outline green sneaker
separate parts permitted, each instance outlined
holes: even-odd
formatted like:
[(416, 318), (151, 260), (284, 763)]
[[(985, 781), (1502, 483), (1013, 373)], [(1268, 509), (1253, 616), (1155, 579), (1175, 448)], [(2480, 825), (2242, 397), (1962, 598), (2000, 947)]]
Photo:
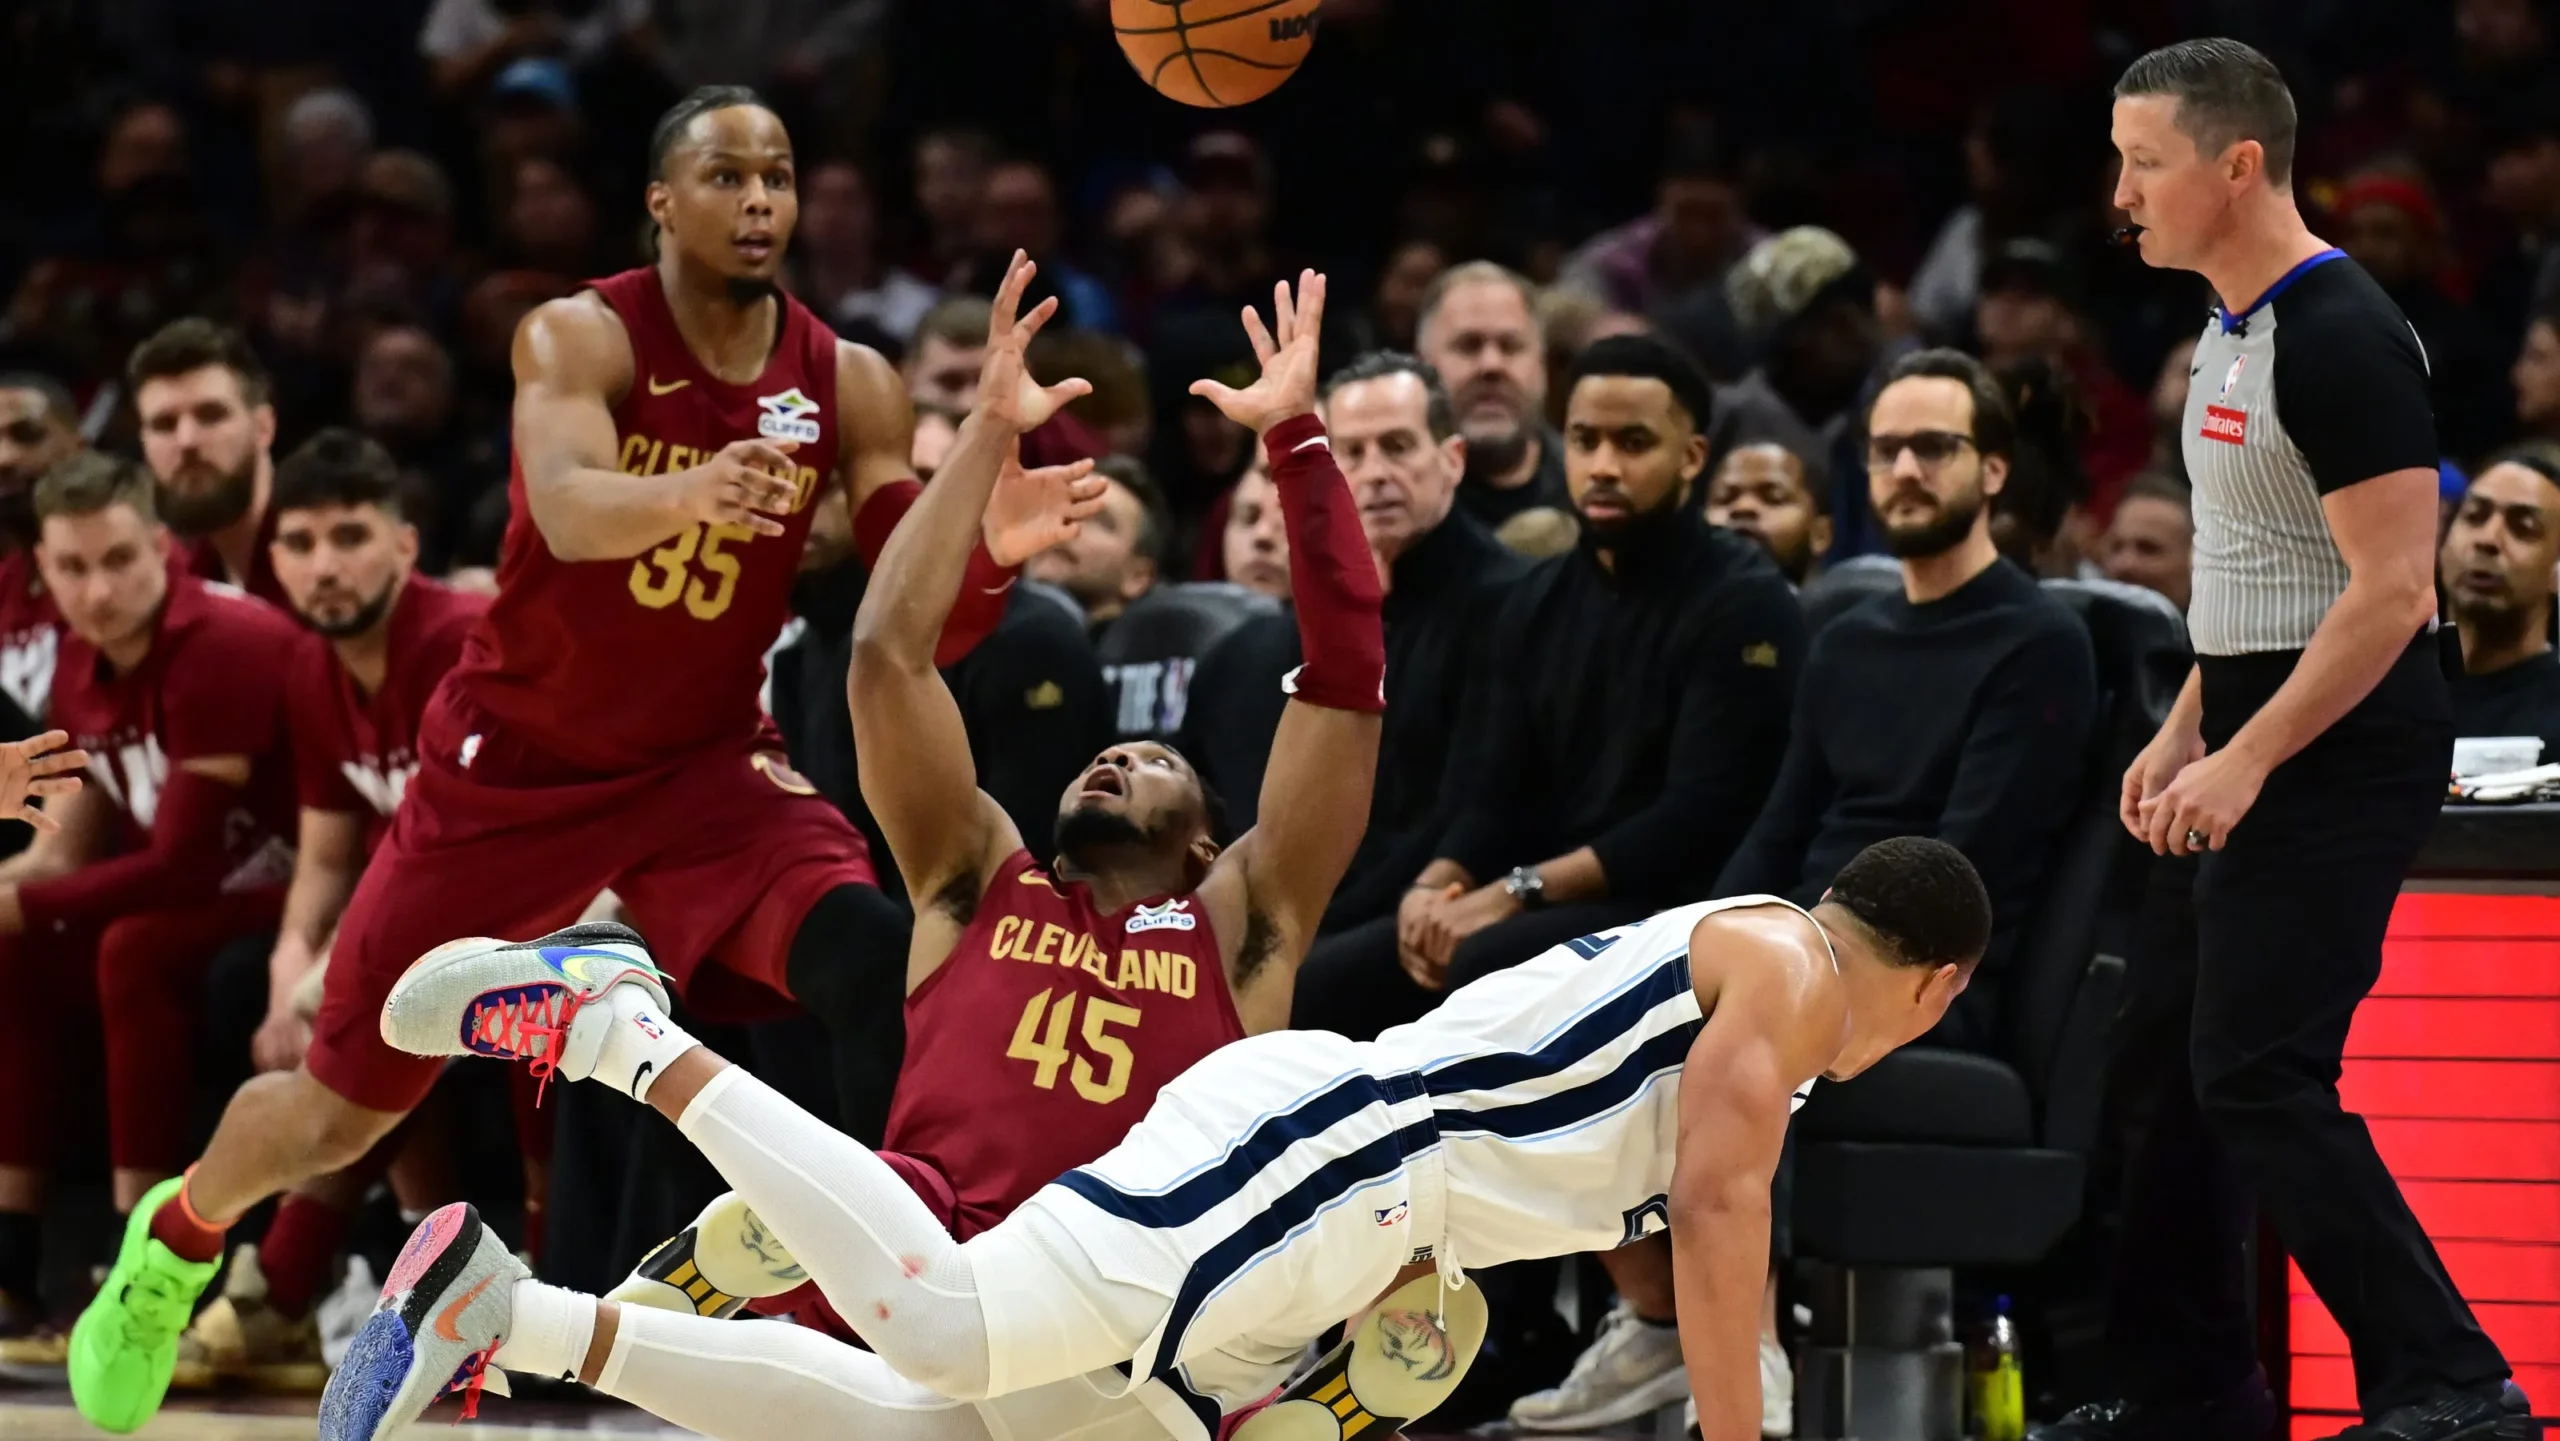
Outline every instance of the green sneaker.
[(160, 1407), (175, 1368), (179, 1338), (189, 1322), (195, 1302), (212, 1279), (220, 1263), (184, 1261), (150, 1235), (151, 1217), (181, 1188), (183, 1178), (172, 1178), (149, 1191), (129, 1217), (119, 1255), (101, 1290), (75, 1323), (68, 1356), (69, 1381), (78, 1410), (93, 1424), (111, 1433), (131, 1433), (150, 1420)]

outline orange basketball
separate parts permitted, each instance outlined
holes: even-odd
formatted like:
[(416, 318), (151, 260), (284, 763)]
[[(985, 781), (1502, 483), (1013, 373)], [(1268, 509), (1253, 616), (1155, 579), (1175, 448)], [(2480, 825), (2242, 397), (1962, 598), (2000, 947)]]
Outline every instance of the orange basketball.
[(1245, 104), (1273, 92), (1304, 61), (1312, 43), (1321, 0), (1111, 0), (1112, 23), (1122, 50), (1142, 79), (1160, 93), (1183, 104), (1216, 108)]

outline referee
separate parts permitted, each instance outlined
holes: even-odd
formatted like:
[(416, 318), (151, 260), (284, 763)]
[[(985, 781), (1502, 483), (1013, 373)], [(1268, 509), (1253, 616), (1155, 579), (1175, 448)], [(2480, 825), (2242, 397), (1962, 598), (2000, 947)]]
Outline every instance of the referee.
[(2243, 1264), (2252, 1193), (2351, 1342), (2364, 1424), (2342, 1433), (2359, 1441), (2445, 1441), (2539, 1436), (2526, 1404), (2335, 1085), (2353, 1012), (2378, 977), (2386, 924), (2402, 880), (2445, 795), (2452, 733), (2432, 574), (2438, 480), (2426, 357), (2410, 326), (2372, 277), (2307, 231), (2289, 187), (2296, 109), (2277, 69), (2251, 47), (2205, 38), (2156, 50), (2133, 63), (2116, 86), (2112, 138), (2124, 161), (2115, 201), (2134, 219), (2147, 263), (2201, 272), (2220, 298), (2196, 349), (2181, 442), (2195, 496), (2194, 582), (2188, 622), (2198, 660), (2165, 725), (2123, 777), (2122, 822), (2168, 860), (2156, 868), (2191, 904), (2148, 907), (2110, 1082), (2121, 1113), (2146, 1119), (2131, 1153), (2108, 1325), (2124, 1399), (2080, 1409), (2041, 1435), (2072, 1441), (2265, 1441), (2275, 1409), (2254, 1355)]

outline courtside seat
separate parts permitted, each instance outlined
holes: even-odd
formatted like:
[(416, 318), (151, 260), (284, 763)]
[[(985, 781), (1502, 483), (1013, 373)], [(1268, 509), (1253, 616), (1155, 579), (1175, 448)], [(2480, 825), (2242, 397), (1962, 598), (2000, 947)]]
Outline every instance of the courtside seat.
[(1800, 602), (1806, 617), (1808, 634), (1817, 633), (1833, 620), (1873, 597), (1902, 589), (1899, 562), (1885, 556), (1857, 556), (1825, 568), (1803, 587)]
[[(2120, 828), (2115, 810), (2122, 771), (2164, 718), (2191, 663), (2182, 618), (2158, 597), (2101, 582), (2051, 581), (2045, 587), (2083, 619), (2092, 636), (2100, 682), (2099, 722), (2079, 808), (2055, 844), (2053, 872), (2003, 975), (2005, 1043), (1999, 1056), (1907, 1047), (1846, 1084), (1818, 1085), (1797, 1121), (1792, 1216), (1797, 1258), (1819, 1264), (1815, 1329), (1803, 1356), (1799, 1436), (1893, 1435), (1940, 1440), (1958, 1435), (1961, 1355), (1944, 1308), (1951, 1267), (2032, 1265), (2076, 1222), (2101, 1123), (2107, 1034), (2124, 976), (2120, 951), (2151, 855)], [(1865, 576), (1808, 599), (1845, 611)]]
[(1278, 601), (1228, 582), (1192, 582), (1157, 586), (1128, 607), (1105, 631), (1097, 646), (1097, 657), (1104, 666), (1158, 661), (1171, 657), (1199, 657), (1246, 619), (1278, 612)]

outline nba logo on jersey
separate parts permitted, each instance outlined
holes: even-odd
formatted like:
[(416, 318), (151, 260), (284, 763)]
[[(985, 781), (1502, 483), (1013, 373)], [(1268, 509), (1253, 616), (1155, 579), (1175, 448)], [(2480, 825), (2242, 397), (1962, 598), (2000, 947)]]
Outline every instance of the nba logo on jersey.
[(815, 416), (819, 406), (795, 386), (777, 395), (757, 398), (764, 413), (759, 417), (758, 432), (767, 438), (813, 444), (820, 439), (820, 426)]
[(2221, 386), (2220, 395), (2227, 398), (2231, 393), (2245, 367), (2248, 356), (2244, 353), (2235, 357)]
[(1389, 1208), (1377, 1208), (1374, 1212), (1377, 1226), (1389, 1227), (1404, 1221), (1409, 1213), (1409, 1202), (1400, 1201)]
[(1124, 928), (1127, 934), (1158, 930), (1190, 931), (1196, 928), (1197, 918), (1188, 913), (1188, 901), (1178, 898), (1156, 906), (1139, 906)]

